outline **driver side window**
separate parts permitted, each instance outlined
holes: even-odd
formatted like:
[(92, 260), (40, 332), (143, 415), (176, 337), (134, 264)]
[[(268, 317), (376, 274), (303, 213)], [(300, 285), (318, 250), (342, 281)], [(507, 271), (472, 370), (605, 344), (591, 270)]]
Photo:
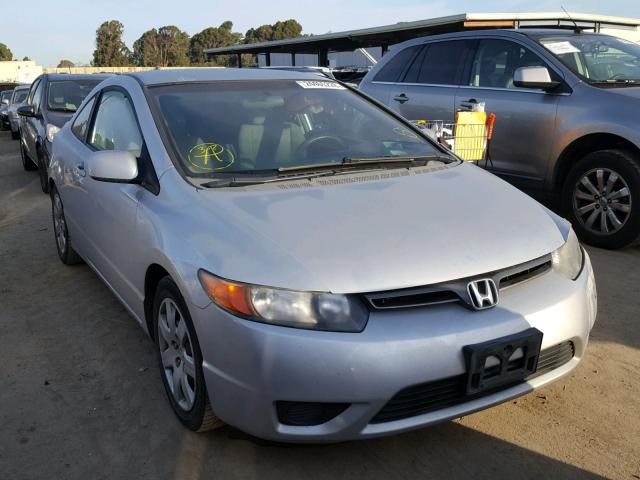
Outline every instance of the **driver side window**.
[(521, 45), (511, 41), (495, 39), (480, 40), (480, 42), (473, 62), (470, 85), (476, 87), (502, 88), (515, 89), (513, 82), (515, 72), (519, 67), (542, 66), (547, 67), (545, 62), (535, 53)]
[(107, 90), (101, 95), (93, 126), (89, 134), (88, 144), (99, 150), (107, 150), (130, 151), (137, 159), (141, 155), (143, 140), (131, 102), (124, 93), (118, 90)]

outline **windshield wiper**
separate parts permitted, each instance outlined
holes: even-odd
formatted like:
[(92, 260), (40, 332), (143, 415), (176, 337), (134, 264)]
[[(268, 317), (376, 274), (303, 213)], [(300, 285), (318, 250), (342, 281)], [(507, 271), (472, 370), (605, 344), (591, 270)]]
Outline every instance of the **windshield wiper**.
[(77, 109), (63, 108), (49, 108), (49, 111), (60, 112), (65, 112), (74, 113), (78, 110)]
[(428, 156), (385, 156), (363, 157), (344, 157), (341, 162), (335, 162), (311, 164), (282, 167), (272, 171), (274, 173), (265, 175), (263, 170), (260, 175), (247, 173), (235, 175), (231, 174), (216, 178), (200, 185), (206, 188), (214, 188), (248, 186), (282, 181), (313, 178), (334, 175), (340, 173), (350, 173), (354, 171), (359, 171), (368, 166), (379, 167), (384, 165), (425, 166), (430, 160), (445, 161), (447, 158), (434, 155)]
[(426, 156), (382, 156), (360, 157), (345, 157), (339, 162), (334, 162), (313, 164), (299, 165), (288, 167), (280, 167), (277, 172), (284, 172), (321, 169), (339, 169), (365, 165), (409, 164), (410, 165), (421, 164), (425, 165), (430, 161), (435, 160), (444, 162), (445, 158), (437, 155), (430, 155)]
[(636, 84), (640, 83), (640, 79), (608, 79), (606, 80), (597, 80), (590, 82), (593, 84)]
[(333, 175), (335, 171), (325, 171), (291, 174), (293, 175), (279, 175), (261, 176), (249, 175), (229, 176), (216, 178), (200, 185), (206, 188), (214, 188), (233, 187), (248, 186), (289, 180), (304, 179)]

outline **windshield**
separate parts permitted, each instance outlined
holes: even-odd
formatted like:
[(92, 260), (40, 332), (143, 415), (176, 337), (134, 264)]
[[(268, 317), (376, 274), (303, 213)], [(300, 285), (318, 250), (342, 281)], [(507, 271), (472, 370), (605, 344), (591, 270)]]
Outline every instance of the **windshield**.
[(20, 90), (16, 90), (12, 98), (12, 103), (15, 104), (24, 102), (27, 96), (28, 96), (29, 90), (27, 89), (24, 89)]
[(48, 89), (47, 102), (48, 109), (54, 111), (75, 112), (84, 99), (101, 80), (66, 80), (62, 81), (52, 81), (49, 85)]
[(232, 81), (152, 87), (150, 91), (161, 115), (161, 120), (185, 171), (192, 176), (210, 176), (217, 173), (247, 173), (313, 164), (339, 163), (348, 157), (445, 156), (439, 150), (404, 124), (336, 82), (319, 79), (315, 80), (253, 81)]
[(618, 38), (604, 35), (590, 34), (579, 34), (568, 36), (555, 36), (540, 38), (539, 42), (573, 71), (591, 83), (629, 83), (640, 82), (640, 45)]

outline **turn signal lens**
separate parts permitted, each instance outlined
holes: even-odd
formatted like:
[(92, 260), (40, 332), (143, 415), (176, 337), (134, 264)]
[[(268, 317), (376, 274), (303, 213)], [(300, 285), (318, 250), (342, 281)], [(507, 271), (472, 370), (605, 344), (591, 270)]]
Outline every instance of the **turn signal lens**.
[(217, 304), (222, 307), (233, 312), (248, 316), (252, 316), (254, 313), (248, 302), (249, 289), (245, 285), (235, 283), (221, 279), (208, 273), (201, 269), (198, 273), (199, 279), (204, 289), (212, 300)]

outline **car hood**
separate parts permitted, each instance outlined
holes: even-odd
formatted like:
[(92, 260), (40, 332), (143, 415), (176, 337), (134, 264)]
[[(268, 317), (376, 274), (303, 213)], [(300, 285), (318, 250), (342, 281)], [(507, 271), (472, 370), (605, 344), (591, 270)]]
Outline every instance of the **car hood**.
[(61, 128), (73, 117), (73, 113), (69, 112), (62, 112), (52, 111), (48, 110), (47, 113), (47, 122)]
[(636, 99), (640, 99), (640, 86), (619, 86), (615, 87), (609, 87), (604, 90), (608, 93), (613, 95)]
[[(304, 182), (305, 187), (286, 182), (256, 187), (199, 190), (200, 202), (211, 216), (224, 215), (233, 228), (224, 233), (224, 241), (215, 227), (206, 234), (215, 236), (215, 242), (198, 242), (200, 246), (211, 244), (212, 273), (232, 280), (293, 289), (350, 293), (387, 290), (430, 284), (487, 273), (531, 260), (552, 252), (565, 242), (560, 229), (563, 221), (549, 213), (543, 206), (497, 177), (467, 163), (426, 173), (365, 181), (349, 181), (355, 177), (327, 177), (332, 185), (319, 185), (320, 180)], [(380, 177), (379, 173), (367, 173), (367, 177)], [(407, 170), (393, 170), (405, 174)]]

